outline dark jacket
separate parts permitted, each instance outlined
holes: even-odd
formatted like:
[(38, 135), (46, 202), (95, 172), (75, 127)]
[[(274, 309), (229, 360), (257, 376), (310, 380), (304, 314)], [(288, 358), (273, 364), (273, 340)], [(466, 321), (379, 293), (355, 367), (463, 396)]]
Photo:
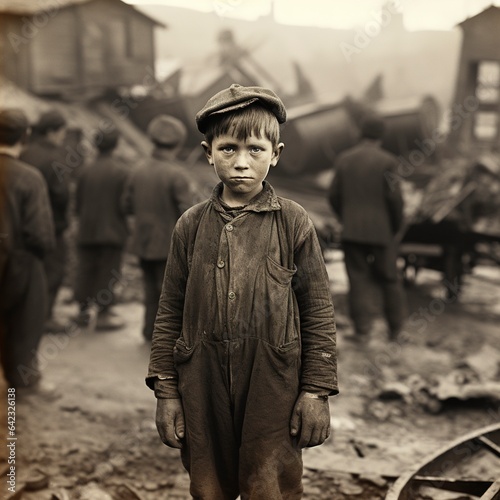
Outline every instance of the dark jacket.
[[(177, 369), (182, 362), (185, 375), (178, 380), (185, 384), (196, 379), (197, 356), (217, 358), (229, 341), (233, 342), (230, 380), (251, 388), (253, 378), (269, 376), (274, 379), (279, 376), (283, 391), (289, 391), (296, 399), (300, 390), (325, 390), (333, 394), (337, 392), (335, 325), (328, 278), (314, 226), (304, 209), (293, 201), (278, 197), (266, 181), (263, 191), (239, 213), (229, 214), (220, 203), (221, 182), (215, 189), (211, 199), (192, 207), (181, 216), (174, 230), (154, 332), (147, 384), (153, 388), (154, 379), (159, 375), (171, 382), (170, 393), (175, 395), (177, 387)], [(242, 366), (259, 366), (257, 371), (246, 373)], [(180, 361), (189, 352), (192, 361)], [(254, 387), (253, 391), (266, 391), (265, 387)], [(277, 374), (273, 360), (281, 366)], [(178, 355), (175, 367), (174, 352)]]
[(21, 160), (39, 169), (47, 183), (56, 234), (60, 234), (67, 228), (68, 223), (69, 185), (67, 176), (62, 173), (61, 167), (65, 162), (65, 153), (63, 148), (52, 143), (43, 136), (34, 140), (25, 150), (20, 157)]
[[(51, 209), (46, 184), (41, 174), (34, 168), (12, 157), (0, 154), (0, 180), (2, 205), (0, 209), (0, 309), (8, 309), (20, 301), (26, 294), (26, 288), (37, 285), (32, 283), (34, 268), (42, 268), (36, 262), (55, 246), (55, 236)], [(30, 311), (25, 314), (32, 314), (37, 318), (36, 311)], [(44, 304), (41, 296), (39, 303)]]
[(398, 164), (396, 157), (382, 149), (375, 142), (363, 140), (360, 144), (346, 151), (340, 155), (335, 165), (335, 176), (330, 189), (329, 196), (330, 203), (343, 225), (342, 239), (346, 241), (380, 245), (386, 245), (392, 242), (402, 223), (403, 217), (403, 201), (396, 171)]
[(3, 180), (2, 184), (6, 187), (6, 195), (4, 201), (6, 206), (2, 208), (2, 241), (6, 246), (8, 251), (27, 250), (41, 257), (47, 251), (53, 248), (55, 244), (54, 229), (50, 204), (46, 185), (42, 176), (36, 169), (15, 158), (2, 154), (0, 154), (0, 176)]
[(172, 233), (177, 220), (182, 213), (194, 204), (195, 195), (188, 178), (182, 166), (174, 161), (162, 158), (160, 153), (156, 153), (152, 158), (134, 170), (130, 176), (123, 201), (124, 210), (128, 213), (135, 215), (135, 220), (131, 250), (142, 259), (149, 260), (166, 260), (168, 255)]
[(77, 183), (75, 209), (79, 219), (79, 227), (77, 241), (79, 245), (103, 245), (124, 246), (128, 235), (126, 216), (121, 205), (121, 199), (124, 192), (129, 170), (123, 163), (108, 154), (98, 156), (94, 163), (84, 169)]

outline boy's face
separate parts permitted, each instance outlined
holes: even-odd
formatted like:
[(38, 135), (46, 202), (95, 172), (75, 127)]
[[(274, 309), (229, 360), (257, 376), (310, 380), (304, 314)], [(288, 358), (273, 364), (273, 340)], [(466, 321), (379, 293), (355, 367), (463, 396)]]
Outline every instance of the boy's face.
[(236, 206), (246, 204), (262, 190), (262, 182), (266, 177), (270, 168), (277, 165), (283, 146), (282, 142), (274, 149), (272, 142), (264, 136), (258, 137), (252, 134), (245, 139), (239, 139), (231, 134), (226, 134), (214, 138), (210, 145), (204, 140), (202, 144), (209, 163), (214, 166), (216, 173), (224, 185), (222, 196), (224, 201), (230, 205)]

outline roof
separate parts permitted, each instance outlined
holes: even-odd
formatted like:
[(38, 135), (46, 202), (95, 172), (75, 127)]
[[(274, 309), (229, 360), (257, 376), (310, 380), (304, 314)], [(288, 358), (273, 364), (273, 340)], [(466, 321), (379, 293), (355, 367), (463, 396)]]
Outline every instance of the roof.
[[(43, 12), (52, 12), (59, 9), (82, 4), (88, 3), (96, 0), (10, 0), (0, 0), (0, 14), (5, 13), (16, 15), (34, 15)], [(166, 25), (140, 11), (133, 6), (119, 0), (116, 0), (133, 10), (138, 14), (147, 19), (152, 23), (159, 26), (166, 27)]]
[(460, 23), (457, 24), (460, 26), (462, 26), (478, 20), (481, 17), (486, 16), (495, 15), (500, 13), (500, 8), (493, 5), (491, 5), (479, 13), (473, 16), (466, 19)]

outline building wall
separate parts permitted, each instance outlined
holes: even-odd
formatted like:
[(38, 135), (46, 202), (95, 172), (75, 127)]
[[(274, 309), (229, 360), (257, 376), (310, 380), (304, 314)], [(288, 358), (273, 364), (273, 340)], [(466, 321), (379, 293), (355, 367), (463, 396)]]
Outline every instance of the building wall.
[(33, 93), (43, 95), (58, 94), (79, 85), (77, 41), (76, 35), (77, 21), (75, 10), (70, 8), (59, 10), (52, 19), (42, 28), (38, 32), (31, 42), (30, 61), (31, 80), (29, 88)]
[[(154, 62), (153, 23), (130, 7), (115, 0), (95, 0), (87, 3), (66, 7), (52, 13), (43, 24), (33, 28), (34, 17), (6, 15), (1, 15), (0, 46), (0, 72), (21, 87), (38, 95), (62, 95), (85, 96), (98, 93), (108, 88), (148, 83), (154, 75)], [(32, 27), (27, 30), (27, 23)]]
[(144, 83), (145, 77), (154, 75), (154, 61), (153, 28), (152, 23), (126, 5), (111, 0), (100, 0), (78, 6), (80, 24), (81, 40), (81, 60), (83, 83), (86, 87), (115, 87), (123, 85), (131, 85)]
[(485, 12), (462, 24), (463, 38), (458, 75), (456, 84), (455, 105), (466, 109), (463, 114), (455, 118), (456, 130), (452, 131), (451, 142), (465, 151), (488, 148), (498, 140), (499, 136), (497, 133), (497, 139), (482, 141), (477, 138), (474, 130), (475, 122), (478, 118), (477, 113), (488, 110), (496, 111), (498, 115), (497, 121), (500, 125), (500, 103), (485, 105), (479, 101), (474, 101), (477, 97), (477, 78), (478, 64), (482, 61), (500, 61), (500, 32), (497, 28), (500, 24), (500, 8), (490, 8)]
[(17, 16), (3, 14), (0, 17), (0, 74), (24, 88), (29, 88), (30, 82), (30, 53), (31, 33), (27, 28), (23, 28), (22, 20)]

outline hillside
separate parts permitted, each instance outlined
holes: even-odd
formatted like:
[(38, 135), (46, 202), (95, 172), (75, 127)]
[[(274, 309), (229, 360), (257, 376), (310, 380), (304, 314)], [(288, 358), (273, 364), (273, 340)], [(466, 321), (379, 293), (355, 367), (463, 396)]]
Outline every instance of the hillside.
[(347, 94), (358, 97), (377, 75), (383, 73), (383, 85), (386, 97), (402, 98), (418, 94), (431, 93), (436, 97), (442, 106), (448, 105), (452, 97), (461, 39), (461, 34), (458, 28), (451, 31), (408, 32), (403, 28), (401, 19), (395, 16), (389, 24), (383, 28), (378, 36), (369, 39), (366, 47), (353, 52), (348, 62), (343, 52), (348, 46), (355, 47), (356, 31), (280, 25), (268, 17), (253, 22), (219, 17), (214, 13), (206, 13), (179, 8), (154, 5), (139, 7), (148, 14), (167, 24), (169, 29), (156, 31), (157, 59), (160, 69), (164, 60), (177, 59), (182, 66), (198, 66), (202, 68), (216, 63), (217, 35), (221, 29), (232, 29), (238, 42), (246, 48), (253, 48), (252, 55), (280, 81), (286, 91), (294, 91), (294, 81), (291, 64), (293, 60), (298, 62), (310, 80), (317, 94), (328, 99)]

